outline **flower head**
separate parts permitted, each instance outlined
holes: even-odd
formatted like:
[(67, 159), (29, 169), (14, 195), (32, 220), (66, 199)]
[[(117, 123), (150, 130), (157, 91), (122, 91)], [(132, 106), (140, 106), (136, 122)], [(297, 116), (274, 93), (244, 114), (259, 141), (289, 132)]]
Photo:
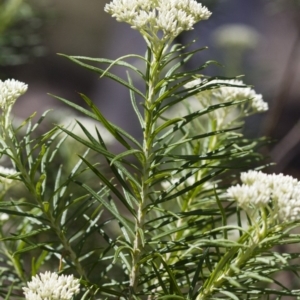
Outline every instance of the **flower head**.
[(210, 17), (211, 13), (206, 7), (194, 0), (114, 0), (107, 4), (106, 3), (104, 10), (117, 19), (117, 21), (129, 23), (134, 28), (140, 31), (146, 40), (154, 42), (159, 42), (158, 33), (159, 31), (163, 33), (161, 40), (163, 42), (169, 42), (171, 41), (184, 30), (192, 30), (194, 24), (202, 20), (206, 20)]
[(241, 180), (243, 184), (230, 187), (227, 191), (228, 195), (235, 200), (236, 200), (239, 206), (246, 210), (269, 206), (271, 207), (274, 217), (278, 217), (280, 221), (285, 222), (300, 220), (300, 182), (296, 179), (290, 176), (286, 176), (282, 174), (265, 174), (261, 172), (253, 171), (249, 171), (249, 172), (241, 174)]
[(32, 281), (27, 283), (28, 287), (23, 288), (26, 299), (31, 300), (68, 300), (72, 299), (74, 295), (78, 294), (80, 290), (79, 280), (74, 278), (73, 275), (59, 275), (48, 271), (39, 275), (32, 277)]
[(191, 88), (199, 86), (204, 90), (200, 91), (197, 97), (208, 105), (230, 101), (249, 100), (247, 111), (253, 113), (263, 112), (268, 110), (268, 103), (264, 102), (261, 94), (257, 94), (251, 87), (246, 87), (242, 80), (220, 80), (202, 81), (201, 79), (197, 79), (190, 82), (185, 85), (186, 88)]
[(27, 90), (28, 86), (24, 83), (13, 79), (7, 79), (9, 80), (1, 81), (0, 79), (0, 108), (4, 110), (13, 105), (17, 99), (19, 97), (24, 94)]

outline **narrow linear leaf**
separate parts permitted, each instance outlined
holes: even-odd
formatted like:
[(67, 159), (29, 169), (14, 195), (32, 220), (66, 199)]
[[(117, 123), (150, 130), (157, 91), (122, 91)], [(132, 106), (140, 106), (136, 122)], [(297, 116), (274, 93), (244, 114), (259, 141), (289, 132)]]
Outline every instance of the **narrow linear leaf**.
[(114, 65), (123, 66), (124, 66), (134, 71), (138, 74), (144, 79), (144, 75), (139, 69), (132, 65), (122, 60), (123, 59), (129, 57), (133, 57), (138, 58), (146, 62), (147, 62), (145, 58), (142, 56), (134, 54), (129, 54), (131, 55), (126, 55), (121, 57), (114, 61), (109, 59), (103, 58), (93, 58), (81, 56), (71, 56), (74, 58), (80, 60), (92, 61), (94, 62), (110, 64), (109, 68)]
[(94, 198), (102, 203), (116, 219), (120, 221), (128, 231), (129, 232), (134, 236), (134, 234), (129, 224), (131, 223), (124, 218), (123, 218), (121, 214), (116, 213), (116, 212), (112, 206), (104, 199), (98, 195), (95, 191), (93, 191), (90, 187), (83, 183), (77, 182), (80, 185), (88, 191)]
[(158, 279), (160, 286), (162, 289), (164, 293), (164, 294), (168, 294), (168, 290), (156, 266), (153, 261), (151, 261), (152, 267), (156, 275), (157, 280)]
[[(130, 97), (132, 105), (133, 108), (137, 116), (140, 123), (142, 130), (145, 126), (145, 123), (143, 118), (137, 106), (135, 95), (133, 91), (131, 89), (130, 91)], [(132, 86), (132, 80), (128, 72), (127, 73), (128, 81)]]
[[(99, 118), (93, 113), (70, 101), (60, 97), (56, 96), (52, 94), (48, 94), (51, 96), (57, 99), (71, 107), (77, 110), (87, 116), (97, 121), (99, 121)], [(113, 126), (118, 132), (131, 141), (141, 149), (143, 149), (139, 142), (129, 134), (125, 131), (119, 127), (110, 123), (110, 126)], [(61, 126), (57, 126), (61, 129), (63, 128)], [(73, 138), (75, 138), (77, 136), (73, 135)], [(81, 139), (81, 141), (85, 141), (83, 140)], [(65, 130), (64, 130), (65, 132), (67, 131)]]
[(183, 297), (182, 293), (177, 283), (174, 275), (169, 265), (168, 265), (160, 254), (156, 253), (154, 256), (154, 258), (158, 258), (160, 260), (164, 267), (164, 271), (168, 272), (170, 284), (175, 291), (176, 294), (174, 295), (178, 295), (182, 297)]
[(217, 171), (216, 171), (206, 176), (200, 180), (191, 185), (184, 188), (176, 193), (167, 196), (175, 187), (171, 189), (166, 192), (162, 193), (162, 195), (154, 202), (156, 203), (165, 202), (165, 201), (173, 199), (193, 189), (207, 181), (220, 174), (226, 170), (222, 169)]
[(48, 220), (40, 216), (37, 216), (37, 215), (24, 212), (17, 211), (5, 209), (0, 208), (0, 212), (5, 213), (9, 214), (7, 215), (12, 215), (19, 216), (24, 218), (28, 218), (28, 217), (42, 221), (45, 224), (49, 223), (48, 222)]
[(45, 227), (47, 228), (43, 228), (36, 230), (30, 232), (25, 234), (16, 235), (9, 237), (1, 238), (0, 241), (7, 241), (20, 240), (37, 235), (41, 233), (47, 232), (48, 231), (52, 229), (49, 227)]
[[(105, 76), (117, 82), (131, 90), (138, 94), (144, 99), (145, 99), (145, 97), (143, 93), (133, 86), (127, 83), (126, 81), (119, 77), (109, 72), (106, 72)], [(74, 57), (62, 54), (59, 54), (59, 55), (67, 58), (77, 64), (87, 69), (97, 73), (101, 75), (105, 72), (105, 70), (86, 64), (75, 58)]]
[(130, 205), (129, 205), (124, 197), (116, 187), (107, 179), (106, 175), (105, 175), (100, 172), (84, 158), (81, 155), (80, 157), (85, 163), (101, 180), (109, 189), (109, 190), (113, 192), (124, 205), (129, 211), (132, 215), (136, 217), (136, 213)]
[(132, 155), (136, 156), (139, 161), (144, 161), (145, 159), (144, 154), (141, 150), (133, 149), (121, 153), (117, 155), (110, 161), (110, 165), (112, 165), (119, 160), (127, 156)]
[[(19, 255), (19, 254), (31, 251), (35, 249), (40, 249), (38, 248), (44, 249), (48, 249), (49, 245), (49, 242), (45, 243), (42, 243), (34, 244), (30, 246), (26, 247), (14, 252), (13, 255), (14, 256)], [(48, 250), (51, 251), (51, 249)]]
[(95, 114), (98, 118), (98, 119), (113, 136), (126, 148), (129, 149), (131, 149), (131, 147), (122, 137), (116, 129), (116, 127), (112, 126), (110, 122), (104, 117), (100, 111), (88, 97), (83, 94), (80, 94), (80, 95), (84, 101), (85, 101)]

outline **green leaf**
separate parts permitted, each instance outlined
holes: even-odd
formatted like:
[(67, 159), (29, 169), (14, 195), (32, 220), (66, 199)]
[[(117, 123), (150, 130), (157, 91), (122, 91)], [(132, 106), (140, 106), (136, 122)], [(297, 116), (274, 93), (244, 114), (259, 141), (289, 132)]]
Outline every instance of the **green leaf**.
[(164, 273), (165, 271), (167, 272), (169, 276), (170, 286), (175, 291), (175, 295), (178, 295), (183, 297), (182, 293), (177, 283), (174, 275), (170, 267), (165, 261), (161, 255), (157, 253), (155, 253), (153, 257), (154, 259), (158, 258), (162, 264), (164, 268), (163, 269)]
[(116, 162), (124, 157), (131, 155), (134, 155), (138, 160), (142, 162), (145, 161), (144, 153), (140, 150), (134, 149), (132, 149), (121, 153), (117, 155), (110, 161), (110, 165), (112, 165)]
[[(137, 116), (140, 123), (142, 130), (145, 126), (145, 123), (143, 118), (137, 106), (135, 95), (133, 91), (131, 89), (130, 91), (130, 97), (132, 105), (133, 108)], [(132, 81), (130, 76), (128, 72), (127, 73), (128, 81), (132, 86)]]
[[(169, 148), (174, 148), (184, 144), (188, 143), (192, 141), (201, 139), (222, 134), (229, 132), (230, 132), (242, 129), (240, 128), (242, 127), (236, 127), (232, 128), (213, 131), (202, 134), (197, 135), (186, 138), (185, 138), (174, 143), (171, 143), (169, 142), (165, 144), (164, 145), (163, 149), (162, 148), (155, 150), (155, 153), (162, 151), (162, 149), (164, 151)], [(165, 138), (158, 138), (157, 141), (158, 142)], [(178, 120), (181, 121), (182, 119)]]
[(115, 126), (112, 126), (110, 122), (109, 123), (105, 117), (104, 117), (100, 111), (93, 103), (88, 97), (83, 94), (80, 94), (80, 95), (84, 101), (85, 101), (95, 114), (100, 122), (104, 125), (107, 130), (127, 149), (131, 149), (131, 147), (121, 136)]
[(46, 145), (42, 145), (42, 146), (37, 158), (35, 160), (31, 167), (29, 175), (31, 179), (32, 180), (33, 180), (39, 167), (40, 167), (40, 164), (45, 154), (46, 156), (47, 152), (47, 148)]
[(163, 130), (168, 127), (177, 123), (181, 121), (184, 121), (185, 119), (180, 117), (178, 118), (171, 119), (165, 122), (154, 130), (151, 137), (152, 137), (153, 140), (162, 130)]
[[(87, 185), (83, 183), (77, 182), (80, 185), (85, 189), (98, 201), (104, 205), (113, 216), (123, 224), (128, 231), (129, 232), (130, 232), (133, 237), (134, 235), (134, 234), (131, 227), (130, 226), (131, 222), (122, 217), (122, 215), (118, 213), (116, 213), (115, 209), (104, 199), (101, 197)], [(135, 217), (135, 213), (133, 210), (133, 214)], [(130, 207), (128, 208), (131, 210), (132, 210)]]
[[(35, 111), (32, 115), (31, 115), (21, 123), (21, 125), (15, 129), (16, 134), (19, 131), (27, 124), (31, 124), (32, 119), (35, 117), (36, 113)], [(28, 133), (29, 132), (31, 131), (27, 129), (27, 135)], [(31, 127), (30, 125), (28, 126)]]
[[(222, 108), (236, 105), (240, 103), (245, 102), (245, 100), (240, 100), (242, 101), (235, 101), (225, 102), (221, 104), (216, 104), (197, 111), (189, 114), (182, 117), (183, 121), (179, 122), (172, 128), (161, 137), (159, 138), (159, 142), (170, 135), (173, 135), (176, 131), (180, 130), (189, 123), (193, 121), (194, 119), (198, 118), (203, 115), (205, 115), (211, 112)], [(157, 117), (162, 114), (164, 113), (164, 111), (168, 109), (172, 103), (177, 103), (185, 99), (181, 98), (176, 100), (175, 100), (160, 108), (160, 110), (157, 114)]]
[[(144, 74), (137, 68), (135, 66), (128, 63), (122, 60), (122, 59), (130, 57), (133, 57), (138, 58), (146, 62), (147, 62), (145, 58), (142, 56), (134, 54), (129, 54), (131, 55), (126, 55), (121, 57), (116, 60), (113, 61), (113, 60), (102, 58), (94, 58), (79, 56), (71, 56), (74, 58), (79, 60), (83, 60), (101, 63), (110, 64), (110, 65), (105, 71), (104, 70), (105, 74), (102, 74), (101, 77), (105, 76), (106, 72), (114, 65), (123, 66), (128, 68), (132, 70), (142, 77), (144, 80)], [(65, 56), (67, 56), (63, 54), (59, 54), (57, 55)]]
[(232, 292), (220, 289), (219, 292), (222, 294), (227, 296), (231, 299), (236, 300), (240, 300), (240, 298), (238, 297), (233, 293)]
[(40, 221), (44, 223), (42, 224), (48, 224), (48, 220), (42, 217), (35, 214), (32, 214), (24, 212), (0, 208), (0, 212), (5, 213), (9, 214), (7, 215), (12, 215), (19, 216), (25, 218), (32, 218)]
[[(64, 205), (62, 209), (56, 211), (57, 218), (61, 216), (61, 220), (60, 223), (62, 227), (67, 227), (67, 225), (74, 222), (80, 218), (83, 215), (94, 205), (96, 200), (95, 201), (91, 201), (92, 197), (88, 194), (89, 195), (83, 195), (65, 203), (66, 202), (65, 200), (62, 204)], [(101, 196), (105, 196), (104, 188), (102, 188), (98, 193), (102, 192)], [(72, 206), (76, 204), (80, 204), (73, 210), (69, 210)]]
[(35, 236), (35, 235), (47, 232), (48, 231), (52, 229), (49, 227), (44, 227), (46, 228), (42, 228), (32, 231), (31, 231), (27, 233), (16, 235), (15, 235), (8, 237), (1, 238), (0, 241), (16, 241), (28, 238), (29, 237)]
[(31, 251), (37, 249), (48, 249), (45, 251), (49, 250), (48, 251), (54, 252), (53, 250), (49, 249), (49, 240), (47, 243), (43, 243), (33, 244), (27, 247), (26, 247), (14, 252), (13, 255), (13, 257), (17, 255)]
[[(92, 118), (97, 121), (99, 121), (99, 119), (96, 114), (93, 113), (85, 109), (80, 106), (69, 101), (63, 98), (50, 94), (48, 95), (50, 95), (66, 104), (71, 107), (79, 111), (85, 115)], [(142, 149), (142, 147), (138, 141), (125, 131), (119, 127), (109, 122), (110, 126), (114, 128), (120, 134), (127, 138), (131, 141), (141, 149)], [(85, 141), (85, 140), (78, 138), (77, 140), (77, 136), (73, 134), (74, 135), (69, 134), (72, 132), (68, 131), (68, 134), (72, 136), (75, 139), (84, 144), (83, 142)], [(66, 132), (67, 132), (67, 129), (63, 130), (61, 126), (57, 126), (61, 129)]]
[(37, 183), (36, 184), (36, 193), (40, 198), (44, 198), (43, 197), (45, 190), (45, 182), (47, 178), (47, 177), (46, 173), (42, 173)]
[(41, 265), (45, 262), (46, 258), (47, 257), (49, 252), (45, 250), (44, 249), (40, 255), (39, 255), (37, 259), (33, 258), (32, 263), (31, 276), (35, 276), (38, 272), (40, 269)]
[(198, 186), (213, 178), (225, 171), (224, 169), (221, 169), (214, 172), (212, 172), (198, 181), (188, 186), (173, 194), (169, 194), (175, 189), (176, 189), (179, 184), (185, 181), (188, 176), (189, 178), (190, 173), (187, 175), (182, 177), (178, 182), (178, 184), (173, 185), (165, 191), (159, 196), (155, 202), (155, 204), (167, 201), (175, 198), (186, 193), (191, 190), (192, 190)]
[[(48, 160), (48, 164), (49, 164), (54, 160), (55, 156), (60, 148), (67, 138), (68, 136), (66, 133), (65, 136), (58, 141), (57, 145), (55, 145), (54, 151), (53, 149), (51, 155)], [(58, 127), (57, 131), (59, 129)]]
[[(106, 71), (105, 76), (117, 82), (138, 94), (144, 99), (145, 99), (145, 97), (143, 93), (133, 86), (127, 83), (126, 81), (119, 77), (109, 72), (107, 72)], [(105, 72), (105, 70), (86, 64), (77, 59), (73, 56), (69, 56), (62, 54), (58, 54), (69, 59), (75, 63), (87, 69), (97, 73), (101, 75)]]
[(203, 273), (203, 265), (206, 258), (207, 260), (208, 254), (209, 249), (207, 248), (200, 258), (198, 263), (197, 265), (196, 272), (195, 270), (191, 285), (189, 286), (189, 290), (188, 295), (189, 293), (189, 298), (192, 299), (194, 298), (193, 295), (195, 291), (195, 289), (199, 280), (199, 276), (202, 271)]
[(116, 156), (105, 149), (98, 143), (99, 144), (94, 144), (83, 139), (79, 137), (70, 131), (62, 127), (60, 127), (62, 131), (66, 132), (67, 134), (82, 144), (91, 149), (97, 152), (103, 154), (107, 159), (107, 157), (112, 158)]
[(133, 209), (128, 203), (124, 197), (119, 191), (107, 178), (105, 174), (103, 174), (99, 171), (84, 158), (80, 156), (81, 158), (87, 165), (101, 180), (109, 189), (109, 190), (113, 192), (124, 205), (134, 217), (136, 217), (136, 213)]
[[(98, 120), (96, 115), (93, 113), (84, 108), (83, 107), (76, 104), (68, 100), (57, 96), (49, 93), (48, 95), (51, 96), (73, 108), (87, 116), (92, 118), (96, 120)], [(58, 127), (61, 128), (61, 126)]]
[(166, 286), (163, 280), (163, 279), (160, 274), (156, 266), (152, 260), (151, 261), (152, 267), (156, 275), (157, 280), (158, 279), (160, 286), (162, 289), (164, 293), (164, 294), (168, 294), (168, 291)]
[(172, 295), (166, 295), (164, 296), (158, 297), (158, 300), (186, 300), (186, 298), (182, 296)]
[(48, 113), (52, 111), (52, 109), (47, 110), (45, 111), (34, 125), (30, 131), (30, 134), (34, 132), (33, 131), (39, 127), (44, 120)]

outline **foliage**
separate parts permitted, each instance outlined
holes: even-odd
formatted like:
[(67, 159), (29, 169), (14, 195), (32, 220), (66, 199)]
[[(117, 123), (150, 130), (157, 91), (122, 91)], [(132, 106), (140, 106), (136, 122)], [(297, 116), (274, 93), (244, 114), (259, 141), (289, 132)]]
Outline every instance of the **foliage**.
[[(254, 102), (263, 100), (250, 87), (225, 78), (204, 76), (205, 69), (216, 62), (208, 61), (188, 71), (184, 67), (185, 63), (204, 49), (192, 50), (187, 46), (171, 45), (171, 38), (150, 38), (141, 28), (148, 45), (146, 56), (128, 55), (116, 60), (62, 55), (74, 63), (103, 77), (105, 76), (128, 88), (132, 108), (140, 123), (142, 139), (138, 139), (109, 121), (87, 95), (79, 94), (87, 108), (58, 96), (54, 97), (99, 124), (92, 133), (82, 122), (77, 121), (85, 136), (75, 134), (72, 126), (57, 125), (41, 134), (36, 134), (47, 116), (48, 111), (35, 122), (33, 114), (17, 128), (11, 123), (10, 108), (4, 110), (1, 123), (1, 154), (16, 169), (14, 174), (0, 174), (6, 180), (12, 180), (14, 189), (4, 186), (0, 212), (9, 215), (9, 219), (1, 221), (0, 243), (1, 259), (0, 295), (6, 299), (22, 299), (22, 288), (29, 279), (44, 270), (73, 275), (81, 280), (81, 292), (75, 299), (194, 299), (270, 299), (273, 295), (280, 299), (287, 295), (300, 297), (300, 292), (287, 287), (276, 279), (275, 274), (284, 271), (297, 275), (299, 254), (275, 250), (282, 245), (299, 243), (300, 237), (293, 231), (299, 224), (299, 220), (284, 220), (275, 223), (270, 221), (272, 203), (253, 218), (250, 211), (242, 209), (226, 191), (229, 186), (237, 182), (236, 172), (258, 167), (262, 159), (257, 150), (267, 139), (248, 140), (244, 137), (241, 130), (245, 117), (256, 112)], [(123, 151), (117, 153), (105, 137), (101, 125), (112, 135)], [(113, 66), (127, 68), (127, 79), (121, 78), (110, 71)], [(134, 56), (145, 64), (144, 72), (125, 60)], [(132, 79), (134, 73), (146, 85), (144, 90), (139, 89)]]

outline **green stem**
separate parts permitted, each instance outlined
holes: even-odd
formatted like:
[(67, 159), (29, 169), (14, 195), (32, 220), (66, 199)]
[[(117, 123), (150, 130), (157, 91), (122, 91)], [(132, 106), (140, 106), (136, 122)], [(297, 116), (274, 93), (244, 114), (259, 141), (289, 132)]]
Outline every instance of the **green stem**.
[[(23, 267), (20, 262), (19, 258), (19, 254), (18, 256), (13, 256), (11, 253), (11, 252), (7, 246), (7, 242), (6, 241), (2, 241), (2, 246), (3, 244), (4, 249), (3, 249), (6, 256), (12, 263), (13, 266), (16, 272), (16, 273), (23, 282), (26, 282), (26, 278), (23, 271)], [(1, 224), (0, 226), (0, 239), (5, 238), (5, 236), (2, 231)]]
[(144, 209), (149, 202), (150, 187), (149, 180), (151, 174), (150, 165), (151, 167), (153, 144), (152, 134), (154, 129), (153, 112), (152, 104), (155, 102), (155, 87), (159, 79), (159, 67), (160, 57), (153, 56), (150, 66), (148, 66), (149, 70), (149, 76), (147, 94), (147, 98), (144, 111), (145, 126), (143, 136), (143, 144), (144, 160), (142, 163), (142, 176), (141, 181), (142, 185), (140, 201), (137, 209), (138, 211), (135, 223), (135, 238), (133, 243), (132, 260), (132, 267), (130, 275), (130, 285), (132, 297), (136, 294), (138, 286), (138, 281), (140, 269), (139, 262), (144, 250), (144, 244), (143, 240), (144, 230), (144, 226), (146, 218), (146, 213)]
[(40, 195), (37, 193), (36, 188), (34, 183), (31, 179), (27, 171), (22, 162), (19, 158), (18, 154), (10, 137), (14, 137), (14, 133), (11, 131), (11, 127), (5, 122), (9, 134), (6, 135), (5, 142), (8, 149), (10, 149), (12, 159), (16, 166), (17, 170), (21, 173), (23, 178), (22, 180), (25, 185), (29, 191), (33, 196), (38, 204), (43, 213), (49, 221), (51, 229), (53, 230), (58, 237), (64, 248), (66, 255), (70, 258), (74, 265), (77, 272), (78, 272), (79, 276), (86, 280), (87, 280), (86, 274), (68, 240), (64, 233), (58, 225), (53, 216), (51, 209), (45, 210), (43, 202), (44, 202)]
[(236, 269), (242, 268), (245, 263), (251, 258), (262, 240), (266, 237), (267, 233), (265, 229), (266, 224), (263, 219), (263, 222), (261, 230), (256, 226), (259, 224), (255, 224), (253, 228), (254, 236), (249, 236), (249, 233), (243, 234), (238, 241), (239, 244), (246, 245), (249, 239), (249, 244), (245, 250), (240, 247), (234, 247), (228, 251), (218, 263), (212, 273), (209, 277), (204, 283), (201, 291), (195, 300), (203, 300), (210, 299), (214, 293), (216, 289), (220, 288), (227, 280), (227, 278), (235, 275)]
[[(195, 190), (188, 194), (186, 199), (182, 199), (183, 204), (182, 202), (181, 212), (185, 212), (189, 210), (199, 192), (202, 188), (202, 186), (198, 186)], [(207, 151), (212, 151), (215, 149), (217, 142), (217, 138), (215, 135), (209, 138), (209, 143)], [(166, 254), (166, 259), (170, 265), (174, 263), (179, 260), (180, 255), (181, 251), (179, 252), (178, 252), (176, 256), (174, 256), (171, 260), (171, 253)], [(177, 241), (181, 239), (185, 232), (185, 230), (181, 230), (183, 231), (178, 231), (174, 234), (173, 241)], [(193, 176), (196, 176), (195, 182), (199, 180), (204, 177), (206, 172), (202, 169)], [(217, 130), (217, 124), (216, 120), (212, 118), (211, 121), (211, 131), (213, 131)], [(177, 223), (176, 227), (179, 228), (181, 227), (184, 221), (183, 217), (177, 221)], [(201, 162), (202, 165), (205, 162)]]

